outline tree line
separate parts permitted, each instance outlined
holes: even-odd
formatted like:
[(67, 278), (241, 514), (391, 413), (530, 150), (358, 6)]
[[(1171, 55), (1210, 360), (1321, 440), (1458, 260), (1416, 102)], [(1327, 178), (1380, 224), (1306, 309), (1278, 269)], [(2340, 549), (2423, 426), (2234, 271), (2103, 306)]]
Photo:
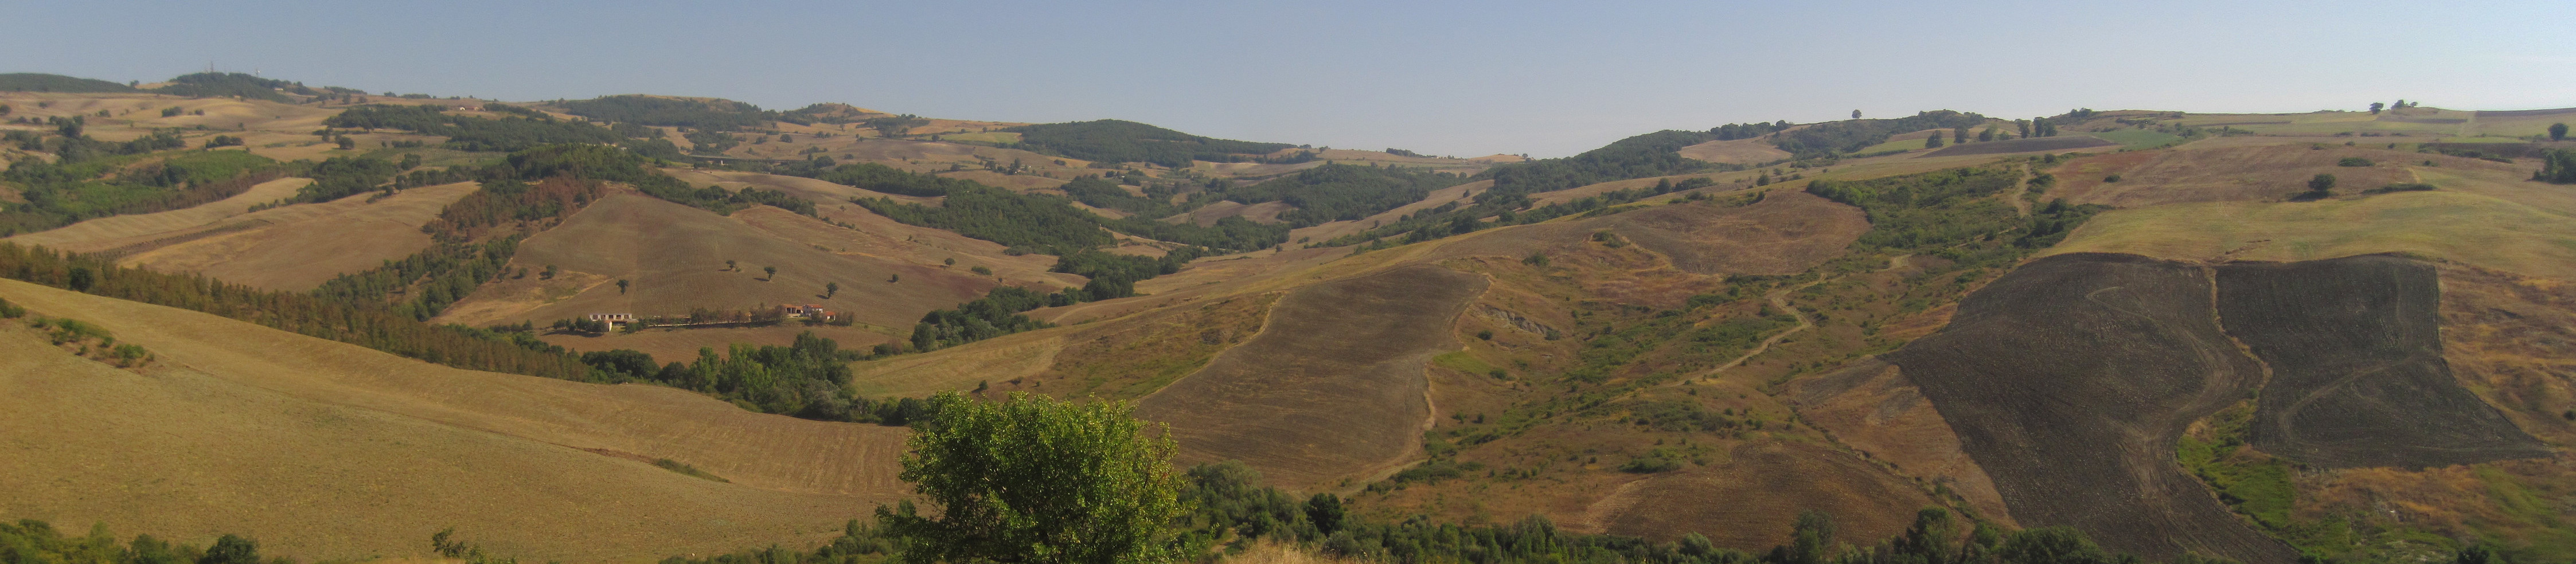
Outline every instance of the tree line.
[(205, 151), (174, 154), (155, 162), (135, 164), (144, 154), (84, 160), (59, 159), (51, 163), (35, 158), (19, 159), (0, 178), (17, 187), (22, 203), (0, 202), (0, 236), (45, 230), (100, 217), (157, 212), (196, 206), (238, 195), (253, 185), (288, 175), (292, 168), (243, 151)]
[(364, 129), (394, 129), (449, 138), (442, 147), (456, 150), (502, 152), (522, 150), (543, 144), (574, 143), (617, 144), (630, 137), (593, 124), (555, 119), (540, 112), (495, 103), (485, 105), (486, 110), (510, 115), (498, 119), (446, 114), (444, 105), (374, 104), (351, 107), (323, 121), (326, 127)]
[(1052, 155), (1108, 163), (1144, 162), (1171, 168), (1186, 168), (1194, 161), (1242, 162), (1295, 146), (1290, 144), (1238, 141), (1204, 137), (1131, 121), (1106, 119), (1092, 121), (1029, 125), (1003, 129), (1021, 134), (1021, 141), (1006, 146)]
[(764, 110), (753, 104), (719, 99), (697, 100), (645, 95), (614, 95), (585, 100), (558, 101), (554, 104), (568, 114), (605, 121), (631, 123), (644, 125), (686, 127), (700, 130), (727, 131), (762, 127), (779, 119), (777, 112)]
[(1801, 159), (1821, 157), (1841, 153), (1849, 153), (1885, 142), (1894, 134), (1927, 129), (1949, 129), (1983, 124), (1987, 118), (1974, 113), (1965, 113), (1948, 110), (1935, 110), (1901, 118), (1887, 119), (1858, 119), (1815, 124), (1776, 135), (1771, 143)]

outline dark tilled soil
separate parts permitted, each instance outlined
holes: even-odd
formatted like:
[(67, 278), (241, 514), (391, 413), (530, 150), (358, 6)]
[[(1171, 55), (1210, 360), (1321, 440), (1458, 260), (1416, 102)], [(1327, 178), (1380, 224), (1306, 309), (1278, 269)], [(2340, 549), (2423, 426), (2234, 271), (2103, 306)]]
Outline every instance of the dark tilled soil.
[(2397, 256), (2372, 255), (2293, 263), (2241, 263), (2218, 267), (2218, 307), (2227, 329), (2267, 363), (2272, 373), (2258, 404), (2251, 440), (2258, 449), (2318, 466), (2418, 468), (2550, 455), (2549, 450), (2459, 383), (2444, 358), (2439, 332), (2440, 286), (2433, 265)]
[(2261, 366), (2230, 341), (2215, 318), (2210, 277), (2204, 269), (2129, 255), (2081, 253), (2048, 257), (2028, 264), (1963, 300), (1950, 326), (1887, 357), (1916, 382), (1958, 434), (1967, 453), (1990, 474), (2013, 516), (2025, 526), (2066, 525), (2086, 531), (2108, 548), (2160, 560), (2191, 552), (2260, 564), (2287, 563), (2297, 558), (2291, 548), (2250, 528), (2174, 462), (2175, 442), (2186, 426), (2247, 395), (2261, 378)]
[(2089, 136), (2030, 138), (1955, 145), (1927, 153), (1918, 157), (1958, 156), (2041, 151), (2058, 151), (2072, 149), (2117, 145), (2119, 143)]
[(1482, 292), (1487, 282), (1479, 276), (1428, 265), (1410, 265), (1371, 275), (1307, 286), (1278, 300), (1263, 331), (1248, 342), (1219, 354), (1209, 365), (1141, 401), (1139, 416), (1169, 423), (1182, 449), (1177, 462), (1184, 464), (1240, 459), (1260, 470), (1271, 483), (1297, 489), (1332, 485), (1338, 480), (1392, 468), (1417, 448), (1429, 413), (1424, 367), (1429, 357), (1455, 346), (1448, 329), (1470, 299)]

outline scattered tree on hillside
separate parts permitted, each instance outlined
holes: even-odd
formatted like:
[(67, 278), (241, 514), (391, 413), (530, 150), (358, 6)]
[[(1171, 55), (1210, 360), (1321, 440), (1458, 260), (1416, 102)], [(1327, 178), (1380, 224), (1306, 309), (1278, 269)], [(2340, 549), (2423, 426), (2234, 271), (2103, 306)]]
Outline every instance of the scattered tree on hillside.
[(2540, 157), (2543, 165), (2541, 170), (2535, 173), (2534, 180), (2560, 184), (2576, 184), (2576, 149), (2553, 149), (2543, 153)]
[(629, 280), (625, 279), (620, 279), (616, 281), (616, 283), (620, 290), (621, 295), (626, 294), (630, 284)]
[(1863, 114), (1861, 110), (1856, 109), (1851, 112), (1851, 119), (1861, 119)]
[(1179, 556), (1163, 527), (1186, 510), (1178, 499), (1181, 481), (1167, 463), (1176, 447), (1168, 432), (1152, 433), (1132, 415), (1133, 405), (1120, 401), (1064, 402), (1043, 396), (1015, 392), (1001, 402), (978, 402), (954, 391), (931, 397), (933, 420), (908, 439), (900, 477), (936, 507), (936, 517), (925, 516), (908, 500), (876, 512), (887, 533), (906, 540), (901, 558), (907, 564), (974, 561), (1034, 564), (1161, 564)]
[(766, 276), (765, 281), (774, 281), (775, 275), (777, 268), (773, 266), (764, 266), (763, 269)]
[(825, 285), (826, 293), (825, 298), (828, 299), (837, 294), (838, 286), (837, 282), (827, 282)]
[(1969, 126), (1963, 124), (1955, 127), (1952, 132), (1953, 137), (1952, 140), (1955, 143), (1967, 143)]
[(1998, 133), (1997, 127), (1990, 125), (1977, 134), (1977, 140), (1980, 142), (1989, 142), (1994, 141)]
[(2372, 114), (2376, 114), (2380, 113), (2385, 105), (2379, 102), (2373, 102), (2369, 104), (2369, 112)]
[(888, 280), (888, 283), (899, 283), (900, 278), (899, 274), (891, 274)]
[(2568, 125), (2564, 123), (2554, 123), (2547, 129), (2549, 137), (2553, 141), (2562, 141), (2566, 139), (2569, 129)]
[(1943, 136), (1937, 132), (1927, 137), (1924, 147), (1928, 149), (1944, 147)]

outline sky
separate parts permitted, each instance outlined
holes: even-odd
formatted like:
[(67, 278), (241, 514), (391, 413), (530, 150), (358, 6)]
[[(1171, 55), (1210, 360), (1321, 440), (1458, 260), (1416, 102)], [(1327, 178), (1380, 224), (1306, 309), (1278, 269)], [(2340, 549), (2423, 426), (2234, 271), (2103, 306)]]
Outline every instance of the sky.
[(2576, 107), (2576, 2), (1953, 1), (1445, 2), (910, 2), (416, 1), (412, 2), (0, 0), (0, 72), (43, 72), (120, 81), (154, 81), (213, 67), (324, 86), (524, 101), (634, 93), (722, 97), (782, 110), (825, 101), (941, 118), (1036, 122), (1122, 118), (1220, 138), (1471, 156), (1497, 153), (1566, 156), (1635, 134), (1757, 121), (1811, 122), (1950, 109), (2014, 118), (2057, 114), (2076, 107), (2266, 113), (2365, 108), (2369, 102), (2402, 99), (2458, 110)]

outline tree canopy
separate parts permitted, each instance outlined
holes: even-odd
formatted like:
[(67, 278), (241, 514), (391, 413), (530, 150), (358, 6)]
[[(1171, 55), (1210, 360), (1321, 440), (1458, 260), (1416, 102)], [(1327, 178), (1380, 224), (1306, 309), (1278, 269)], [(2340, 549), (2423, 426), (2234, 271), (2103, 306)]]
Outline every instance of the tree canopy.
[(1240, 162), (1295, 146), (1290, 144), (1238, 141), (1204, 137), (1131, 121), (1105, 119), (1092, 121), (1030, 125), (1009, 128), (1004, 131), (1020, 133), (1022, 138), (1017, 147), (1039, 152), (1086, 160), (1115, 163), (1143, 162), (1178, 168), (1188, 166), (1192, 160), (1219, 162)]
[(1132, 404), (1105, 400), (1079, 404), (1018, 392), (999, 402), (976, 401), (954, 391), (934, 395), (929, 401), (935, 417), (908, 439), (900, 478), (915, 485), (915, 492), (937, 507), (937, 517), (923, 516), (909, 499), (894, 508), (879, 507), (877, 514), (887, 533), (906, 540), (901, 558), (906, 563), (981, 562), (1020, 564), (1158, 564), (1174, 560), (1180, 553), (1163, 527), (1187, 510), (1177, 497), (1182, 482), (1167, 462), (1177, 447), (1167, 432), (1153, 433), (1132, 416)]

